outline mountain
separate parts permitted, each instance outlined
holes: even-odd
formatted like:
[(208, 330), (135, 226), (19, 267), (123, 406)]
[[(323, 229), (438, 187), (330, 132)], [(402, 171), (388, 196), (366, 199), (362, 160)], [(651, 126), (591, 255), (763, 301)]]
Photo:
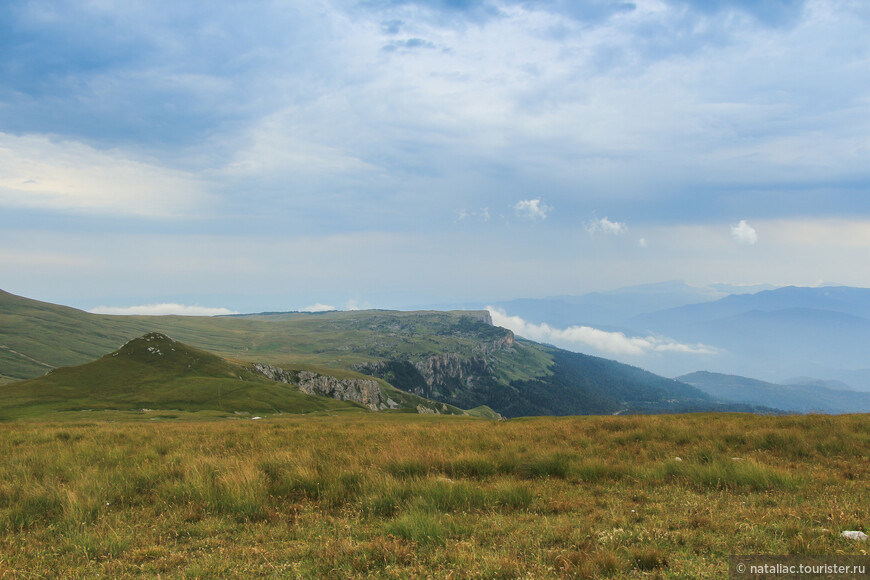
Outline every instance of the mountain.
[(34, 377), (55, 366), (84, 363), (145, 332), (156, 331), (221, 357), (273, 367), (281, 372), (313, 366), (322, 370), (321, 374), (366, 373), (411, 395), (462, 408), (486, 406), (506, 416), (702, 410), (748, 410), (747, 406), (723, 406), (693, 387), (609, 360), (578, 354), (516, 338), (509, 330), (493, 326), (488, 312), (420, 312), (364, 311), (319, 313), (279, 313), (225, 317), (136, 316), (130, 317), (97, 315), (2, 293), (0, 297), (0, 342), (4, 347), (0, 361), (0, 374), (14, 378)]
[(814, 384), (803, 384), (781, 385), (740, 376), (706, 372), (696, 372), (678, 377), (680, 381), (693, 385), (708, 394), (719, 399), (777, 408), (791, 412), (806, 413), (813, 412), (836, 413), (851, 413), (870, 412), (870, 393), (861, 393), (845, 390), (836, 390)]
[(596, 292), (579, 295), (567, 295), (536, 299), (526, 298), (494, 303), (493, 306), (500, 308), (512, 316), (520, 316), (526, 321), (538, 324), (545, 323), (561, 328), (573, 325), (596, 325), (602, 328), (620, 329), (633, 317), (643, 314), (721, 298), (726, 293), (710, 288), (695, 288), (678, 280), (660, 283), (641, 285), (603, 292)]
[[(383, 378), (399, 388), (458, 406), (486, 405), (507, 416), (604, 414), (628, 412), (676, 412), (726, 409), (698, 390), (686, 384), (610, 360), (572, 352), (523, 340), (515, 340), (511, 345), (488, 360), (478, 357), (462, 360), (446, 354), (415, 363), (409, 360), (396, 359), (360, 365), (358, 370)], [(537, 376), (509, 378), (500, 362), (508, 357), (549, 360), (546, 372)], [(746, 407), (727, 409), (747, 411)], [(522, 365), (514, 365), (515, 369), (522, 371)]]
[(818, 387), (842, 391), (853, 391), (857, 390), (844, 382), (839, 380), (826, 380), (803, 376), (805, 377), (794, 377), (784, 380), (781, 384), (790, 385), (797, 385), (811, 387)]
[[(723, 350), (716, 371), (751, 374), (777, 383), (790, 376), (818, 376), (818, 369), (825, 368), (835, 371), (866, 367), (866, 345), (870, 344), (870, 289), (843, 287), (806, 288), (786, 287), (747, 295), (733, 295), (711, 302), (684, 306), (636, 316), (627, 323), (637, 332), (664, 335), (683, 342), (701, 342)], [(821, 378), (837, 379), (833, 373)]]
[(670, 308), (636, 316), (630, 322), (634, 327), (656, 329), (679, 328), (708, 321), (722, 319), (755, 311), (762, 312), (771, 312), (787, 310), (798, 312), (813, 312), (836, 313), (855, 318), (870, 319), (870, 288), (836, 287), (811, 288), (790, 286), (751, 294), (731, 295), (713, 301)]

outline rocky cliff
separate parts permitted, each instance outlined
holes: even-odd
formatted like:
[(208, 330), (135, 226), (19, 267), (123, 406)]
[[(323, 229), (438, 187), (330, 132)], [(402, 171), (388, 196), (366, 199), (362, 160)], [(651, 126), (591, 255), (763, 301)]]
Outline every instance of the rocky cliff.
[(465, 356), (451, 352), (429, 356), (416, 361), (396, 359), (357, 365), (353, 368), (357, 371), (382, 378), (391, 384), (403, 390), (428, 398), (453, 404), (462, 398), (461, 393), (472, 391), (482, 386), (489, 387), (495, 382), (491, 361), (493, 353), (512, 350), (515, 344), (515, 338), (512, 332), (505, 330), (503, 335), (494, 340), (480, 343), (474, 346), (472, 356)]
[(303, 370), (295, 371), (288, 371), (279, 367), (255, 362), (252, 367), (265, 376), (273, 380), (285, 383), (298, 385), (303, 393), (323, 396), (339, 400), (356, 402), (374, 411), (398, 408), (400, 404), (384, 394), (377, 381), (366, 379), (340, 379), (336, 377)]

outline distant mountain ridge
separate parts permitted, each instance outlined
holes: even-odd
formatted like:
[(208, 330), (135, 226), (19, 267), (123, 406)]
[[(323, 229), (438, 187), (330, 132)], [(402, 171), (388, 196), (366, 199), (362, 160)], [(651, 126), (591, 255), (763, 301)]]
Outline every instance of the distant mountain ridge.
[[(729, 357), (722, 357), (722, 368), (715, 370), (735, 370), (777, 382), (790, 376), (805, 375), (820, 379), (837, 377), (818, 377), (815, 373), (818, 368), (849, 370), (868, 367), (867, 347), (870, 343), (870, 288), (824, 287), (819, 288), (785, 287), (747, 295), (733, 295), (711, 302), (683, 306), (637, 316), (628, 323), (639, 332), (649, 332), (668, 336), (680, 341), (701, 342), (726, 350)], [(853, 388), (870, 391), (870, 385), (850, 384)]]
[(772, 407), (798, 413), (822, 412), (827, 413), (847, 413), (870, 412), (870, 393), (861, 393), (852, 391), (831, 389), (817, 384), (802, 384), (782, 385), (740, 376), (700, 371), (677, 377), (680, 381), (693, 385), (708, 394), (722, 400)]
[(596, 292), (580, 295), (561, 295), (548, 298), (530, 299), (518, 299), (493, 303), (493, 306), (501, 308), (512, 315), (519, 316), (530, 322), (539, 324), (544, 322), (561, 327), (576, 325), (599, 325), (603, 327), (622, 327), (632, 318), (641, 314), (685, 305), (714, 300), (722, 297), (726, 293), (708, 288), (696, 288), (679, 281), (664, 282), (631, 287), (605, 292)]
[(734, 316), (753, 311), (770, 312), (787, 310), (820, 311), (837, 313), (865, 319), (870, 318), (870, 288), (834, 287), (809, 288), (803, 287), (789, 286), (752, 294), (731, 295), (713, 301), (681, 306), (636, 316), (630, 321), (636, 326), (646, 325), (653, 328), (672, 327)]

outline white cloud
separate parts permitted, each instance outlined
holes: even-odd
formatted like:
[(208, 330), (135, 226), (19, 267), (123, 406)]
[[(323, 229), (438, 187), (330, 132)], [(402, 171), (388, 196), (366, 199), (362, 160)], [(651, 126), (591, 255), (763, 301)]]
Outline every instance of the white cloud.
[(642, 248), (644, 248), (648, 247), (648, 242), (646, 238), (640, 238), (638, 241), (638, 246)]
[(747, 220), (741, 220), (738, 224), (731, 227), (731, 233), (733, 238), (737, 243), (745, 245), (752, 245), (756, 244), (758, 237), (756, 230), (745, 221)]
[(99, 306), (89, 311), (96, 314), (121, 315), (141, 315), (156, 316), (171, 315), (194, 316), (213, 316), (237, 314), (239, 313), (222, 307), (215, 308), (196, 305), (191, 306), (174, 303), (162, 303), (156, 304), (120, 307)]
[(625, 222), (611, 221), (606, 216), (598, 220), (589, 222), (585, 228), (588, 233), (593, 235), (597, 233), (600, 233), (608, 235), (621, 235), (628, 232), (628, 228)]
[(546, 219), (550, 211), (552, 211), (552, 207), (541, 201), (541, 199), (534, 199), (530, 200), (522, 200), (517, 202), (513, 207), (517, 216), (534, 221)]
[(335, 306), (319, 303), (315, 303), (304, 308), (299, 311), (302, 312), (307, 312), (311, 313), (318, 312), (324, 312), (337, 310)]
[(76, 141), (55, 141), (43, 136), (17, 136), (0, 133), (0, 205), (159, 217), (178, 216), (200, 208), (207, 198), (205, 182), (188, 173), (137, 160), (119, 150), (101, 151)]
[(460, 222), (468, 220), (475, 220), (481, 222), (489, 222), (491, 218), (489, 207), (483, 207), (476, 211), (469, 211), (464, 208), (458, 211), (456, 222)]
[(656, 352), (672, 352), (692, 354), (714, 354), (719, 351), (713, 347), (702, 344), (689, 345), (676, 342), (670, 339), (650, 336), (646, 337), (629, 337), (620, 332), (610, 332), (586, 326), (572, 326), (566, 329), (555, 329), (546, 324), (532, 324), (517, 316), (508, 316), (505, 311), (488, 306), (489, 311), (496, 326), (507, 328), (520, 336), (537, 341), (564, 346), (568, 348), (587, 347), (603, 353), (620, 356), (641, 356)]

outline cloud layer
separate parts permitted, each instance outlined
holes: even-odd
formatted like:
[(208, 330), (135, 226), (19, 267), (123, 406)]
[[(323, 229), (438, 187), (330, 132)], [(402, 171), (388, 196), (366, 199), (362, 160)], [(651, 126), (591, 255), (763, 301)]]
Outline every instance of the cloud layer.
[(238, 314), (239, 313), (222, 307), (205, 307), (197, 305), (186, 305), (174, 303), (162, 303), (158, 304), (154, 304), (120, 307), (99, 306), (89, 311), (96, 314), (119, 315), (137, 315), (160, 316), (168, 315), (191, 316), (204, 316), (208, 317), (215, 316)]
[(299, 310), (302, 312), (312, 313), (332, 311), (337, 310), (334, 306), (321, 303), (315, 303)]
[(646, 337), (629, 337), (620, 332), (609, 332), (586, 326), (572, 326), (566, 329), (555, 329), (546, 324), (536, 324), (530, 323), (517, 316), (510, 316), (503, 310), (487, 306), (495, 325), (508, 329), (520, 336), (533, 340), (551, 344), (572, 350), (588, 349), (614, 356), (640, 357), (654, 353), (663, 353), (663, 352), (710, 355), (719, 352), (713, 347), (702, 344), (689, 345), (676, 342), (670, 339), (650, 336)]

